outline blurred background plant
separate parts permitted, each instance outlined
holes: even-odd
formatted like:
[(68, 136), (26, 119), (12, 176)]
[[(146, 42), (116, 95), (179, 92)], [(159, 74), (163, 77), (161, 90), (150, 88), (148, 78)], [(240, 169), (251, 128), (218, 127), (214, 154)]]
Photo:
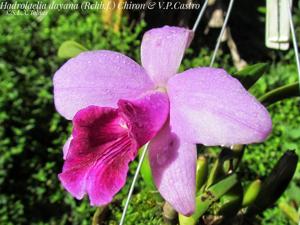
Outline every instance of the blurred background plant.
[[(90, 207), (87, 200), (77, 201), (61, 188), (57, 178), (63, 163), (61, 149), (71, 129), (70, 124), (55, 112), (52, 96), (52, 75), (68, 56), (61, 52), (59, 58), (57, 54), (60, 45), (66, 41), (75, 41), (88, 49), (107, 49), (121, 52), (139, 61), (139, 48), (142, 35), (146, 29), (167, 24), (172, 25), (193, 26), (198, 10), (161, 10), (101, 12), (97, 10), (79, 11), (64, 11), (50, 10), (46, 16), (39, 17), (27, 16), (8, 16), (3, 9), (0, 13), (0, 173), (0, 224), (90, 224), (96, 209)], [(264, 48), (264, 24), (265, 2), (258, 0), (247, 1), (236, 1), (229, 23), (230, 32), (239, 52), (240, 58), (249, 64), (265, 62), (269, 65), (264, 75), (250, 90), (254, 95), (259, 96), (277, 87), (297, 81), (297, 75), (293, 51), (279, 52)], [(300, 155), (299, 97), (272, 104), (269, 109), (273, 119), (274, 129), (269, 139), (263, 144), (247, 146), (238, 171), (243, 186), (248, 186), (249, 182), (258, 179), (265, 180), (281, 156), (289, 149), (295, 150), (296, 154)], [(158, 193), (141, 178), (136, 188), (127, 216), (126, 224), (160, 224), (165, 221), (162, 214), (164, 203)], [(211, 54), (220, 28), (208, 26), (216, 7), (226, 8), (228, 0), (212, 1), (200, 26), (191, 47), (187, 52), (181, 70), (192, 67), (209, 65)], [(295, 175), (287, 190), (275, 205), (256, 216), (255, 224), (272, 225), (295, 224), (297, 217), (297, 209), (300, 203), (300, 169), (298, 165)], [(128, 189), (128, 184), (117, 196), (105, 211), (106, 224), (118, 224)], [(237, 70), (227, 42), (222, 44), (215, 66), (222, 67), (234, 74)], [(202, 149), (209, 162), (213, 162), (218, 156), (220, 149)], [(300, 39), (300, 12), (295, 1), (294, 15), (298, 35)], [(130, 177), (136, 167), (133, 162)], [(195, 0), (194, 3), (203, 3)]]

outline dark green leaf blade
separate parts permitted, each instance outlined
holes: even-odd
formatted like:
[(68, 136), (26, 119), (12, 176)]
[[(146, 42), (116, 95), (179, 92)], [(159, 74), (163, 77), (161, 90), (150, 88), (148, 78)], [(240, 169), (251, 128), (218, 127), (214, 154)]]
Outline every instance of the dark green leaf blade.
[(259, 98), (259, 101), (263, 103), (266, 106), (268, 106), (279, 101), (284, 99), (289, 98), (300, 96), (299, 85), (298, 81), (294, 83), (282, 86), (272, 90), (273, 91), (268, 92)]
[(246, 89), (248, 89), (255, 84), (258, 79), (265, 73), (268, 68), (268, 64), (266, 63), (257, 63), (257, 64), (246, 66), (243, 70), (239, 71), (234, 74), (233, 73), (233, 77), (237, 78), (243, 85)]
[(287, 151), (279, 160), (272, 170), (270, 174), (264, 181), (261, 187), (261, 189), (256, 199), (253, 204), (249, 208), (247, 212), (248, 215), (254, 215), (258, 213), (263, 211), (274, 204), (286, 189), (294, 174), (297, 166), (298, 161), (298, 157), (294, 151)]

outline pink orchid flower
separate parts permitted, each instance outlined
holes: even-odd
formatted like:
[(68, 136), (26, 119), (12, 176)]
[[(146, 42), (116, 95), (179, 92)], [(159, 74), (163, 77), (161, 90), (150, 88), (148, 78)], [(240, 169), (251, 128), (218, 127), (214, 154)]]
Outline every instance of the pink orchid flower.
[(128, 164), (135, 158), (140, 147), (149, 142), (149, 157), (154, 181), (161, 195), (179, 212), (185, 215), (193, 213), (195, 206), (196, 143), (209, 146), (258, 143), (266, 139), (272, 128), (272, 122), (266, 109), (252, 96), (244, 88), (239, 81), (228, 74), (223, 69), (209, 68), (195, 68), (176, 74), (192, 35), (189, 29), (165, 26), (147, 31), (142, 39), (141, 52), (142, 67), (121, 53), (105, 50), (85, 52), (66, 62), (54, 75), (54, 96), (56, 109), (63, 117), (74, 121), (72, 135), (64, 146), (64, 166), (59, 178), (65, 189), (78, 199), (82, 199), (86, 193), (89, 197), (92, 205), (105, 205), (112, 201), (114, 195), (124, 186), (128, 170)]

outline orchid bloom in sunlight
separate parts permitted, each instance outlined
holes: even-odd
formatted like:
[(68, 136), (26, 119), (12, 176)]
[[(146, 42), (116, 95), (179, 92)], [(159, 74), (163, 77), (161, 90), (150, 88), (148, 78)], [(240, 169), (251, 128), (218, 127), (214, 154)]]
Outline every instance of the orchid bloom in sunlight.
[(73, 121), (73, 132), (64, 147), (64, 166), (59, 178), (64, 188), (76, 198), (81, 199), (87, 194), (92, 205), (105, 205), (112, 201), (113, 197), (125, 184), (129, 164), (137, 155), (138, 149), (148, 142), (150, 164), (155, 184), (162, 196), (179, 212), (188, 216), (195, 210), (195, 201), (196, 143), (209, 146), (258, 143), (266, 139), (272, 128), (272, 122), (266, 109), (251, 95), (247, 92), (238, 80), (232, 77), (222, 69), (210, 68), (193, 68), (178, 74), (177, 72), (185, 51), (193, 37), (191, 31), (183, 28), (165, 26), (145, 32), (141, 46), (141, 66), (126, 56), (116, 52), (104, 50), (84, 52), (66, 62), (54, 75), (54, 96), (56, 109), (65, 118)]

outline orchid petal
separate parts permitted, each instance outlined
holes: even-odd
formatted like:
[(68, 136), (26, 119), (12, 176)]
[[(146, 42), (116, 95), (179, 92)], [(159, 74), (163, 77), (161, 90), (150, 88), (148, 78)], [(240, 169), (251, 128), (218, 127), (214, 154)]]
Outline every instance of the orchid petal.
[(90, 105), (98, 105), (110, 107), (117, 107), (117, 102), (120, 98), (133, 99), (154, 87), (152, 82), (143, 68), (131, 59), (126, 56), (116, 52), (104, 50), (101, 51), (92, 51), (82, 53), (66, 62), (55, 74), (53, 79), (54, 85), (54, 100), (57, 111), (67, 119), (72, 119), (77, 111)]
[(67, 156), (69, 148), (71, 141), (73, 138), (74, 137), (70, 136), (65, 143), (63, 147), (63, 159), (65, 160)]
[[(112, 200), (114, 195), (124, 186), (128, 170), (128, 164), (136, 157), (138, 149), (158, 133), (168, 117), (169, 109), (169, 103), (166, 93), (152, 92), (139, 99), (131, 101), (127, 100), (120, 100), (118, 109), (108, 107), (90, 106), (79, 111), (74, 117), (73, 122), (74, 126), (70, 142), (65, 161), (62, 173), (58, 176), (64, 187), (75, 197), (80, 199), (87, 193), (90, 199), (92, 205), (103, 205), (108, 203)], [(65, 148), (69, 145), (67, 141)]]
[(176, 130), (186, 139), (194, 143), (199, 143), (210, 146), (215, 145), (224, 145), (257, 143), (265, 140), (271, 131), (272, 127), (272, 122), (270, 116), (264, 106), (257, 101), (252, 95), (247, 92), (237, 79), (233, 78), (222, 69), (208, 68), (195, 68), (176, 75), (170, 79), (167, 87), (170, 100), (170, 117), (172, 129)]
[(196, 150), (196, 145), (186, 142), (171, 131), (169, 124), (168, 122), (164, 127), (150, 143), (149, 146), (149, 157), (154, 181), (159, 191), (165, 200), (169, 202), (173, 206), (175, 210), (184, 215), (191, 215), (195, 209), (195, 183), (196, 159), (197, 155)]
[(134, 101), (120, 100), (118, 103), (120, 109), (124, 114), (125, 118), (130, 121), (131, 127), (131, 132), (135, 134), (136, 139), (141, 146), (147, 143), (160, 129), (169, 116), (169, 102), (167, 94), (160, 92), (150, 92), (145, 95), (141, 98)]
[(165, 27), (152, 29), (148, 31), (144, 34), (141, 46), (141, 59), (143, 67), (144, 67), (149, 75), (153, 80), (157, 86), (164, 86), (169, 78), (177, 73), (179, 67), (184, 54), (185, 50), (188, 46), (192, 38), (192, 32), (188, 29), (177, 27), (163, 26)]

